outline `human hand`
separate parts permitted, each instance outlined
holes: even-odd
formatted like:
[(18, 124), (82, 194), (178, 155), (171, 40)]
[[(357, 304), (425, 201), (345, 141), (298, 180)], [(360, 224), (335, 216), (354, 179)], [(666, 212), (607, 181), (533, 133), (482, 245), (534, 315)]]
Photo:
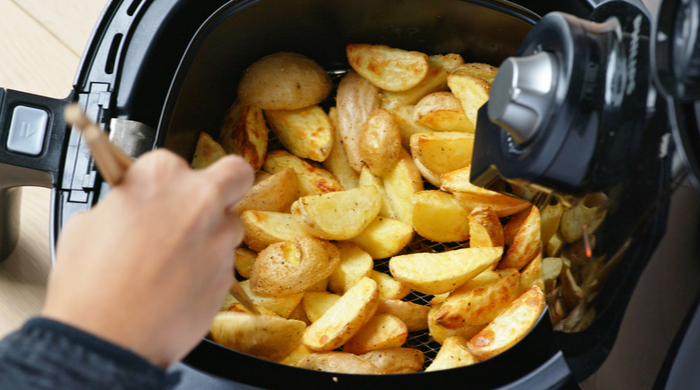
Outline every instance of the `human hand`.
[(167, 367), (184, 357), (206, 333), (233, 279), (234, 249), (242, 241), (244, 229), (237, 215), (227, 210), (245, 195), (253, 183), (253, 171), (244, 160), (236, 156), (227, 156), (202, 171), (191, 170), (183, 160), (165, 149), (144, 154), (129, 168), (122, 182), (89, 212), (77, 215), (62, 230), (57, 246), (55, 267), (50, 275), (46, 302), (42, 315), (79, 328), (135, 352), (161, 367)]

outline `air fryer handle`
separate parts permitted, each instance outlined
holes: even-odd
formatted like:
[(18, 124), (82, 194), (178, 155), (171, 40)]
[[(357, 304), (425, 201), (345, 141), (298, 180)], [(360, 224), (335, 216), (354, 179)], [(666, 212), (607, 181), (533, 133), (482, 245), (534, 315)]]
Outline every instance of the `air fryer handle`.
[(0, 262), (6, 259), (13, 251), (18, 241), (21, 191), (21, 186), (37, 186), (51, 188), (57, 183), (66, 130), (66, 124), (63, 118), (63, 109), (71, 101), (70, 97), (63, 99), (56, 99), (0, 88)]

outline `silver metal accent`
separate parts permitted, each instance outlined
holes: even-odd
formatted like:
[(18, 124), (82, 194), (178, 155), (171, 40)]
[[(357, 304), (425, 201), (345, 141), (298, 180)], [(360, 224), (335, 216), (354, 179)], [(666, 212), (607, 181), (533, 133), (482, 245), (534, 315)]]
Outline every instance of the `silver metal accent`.
[(492, 86), (488, 106), (488, 113), (490, 120), (507, 130), (518, 144), (523, 145), (532, 139), (549, 113), (554, 103), (559, 69), (556, 56), (547, 52), (541, 52), (537, 54), (525, 57), (511, 57), (505, 60), (501, 65)]
[(140, 122), (125, 119), (113, 118), (110, 123), (110, 140), (114, 143), (128, 155), (133, 158), (137, 158), (144, 153), (153, 149), (155, 141), (156, 131), (152, 128)]

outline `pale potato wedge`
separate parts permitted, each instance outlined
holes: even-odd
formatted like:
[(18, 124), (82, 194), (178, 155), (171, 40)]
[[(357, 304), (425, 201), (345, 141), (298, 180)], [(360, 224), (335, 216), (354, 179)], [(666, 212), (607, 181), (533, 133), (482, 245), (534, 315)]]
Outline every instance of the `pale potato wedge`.
[(411, 242), (414, 236), (414, 231), (411, 225), (392, 219), (378, 216), (358, 235), (349, 241), (357, 245), (369, 254), (372, 259), (381, 259), (393, 256), (397, 254), (407, 245)]
[(421, 305), (414, 303), (396, 299), (388, 299), (386, 300), (380, 300), (377, 309), (377, 314), (390, 314), (402, 320), (406, 325), (409, 332), (413, 332), (428, 329), (428, 322), (427, 317), (431, 307)]
[(415, 104), (397, 108), (392, 114), (399, 130), (401, 138), (402, 147), (410, 151), (410, 138), (413, 134), (434, 132), (434, 130), (424, 125), (417, 123), (414, 119)]
[(550, 239), (547, 243), (547, 254), (551, 257), (556, 257), (560, 255), (563, 248), (566, 243), (566, 241), (560, 231), (557, 231)]
[(327, 292), (307, 292), (304, 296), (302, 303), (303, 307), (308, 318), (312, 323), (316, 321), (323, 316), (323, 314), (339, 300), (342, 296)]
[(497, 215), (489, 206), (480, 206), (472, 210), (468, 217), (470, 235), (470, 247), (474, 248), (479, 247), (504, 247), (504, 235), (503, 228)]
[(421, 370), (424, 364), (425, 358), (423, 352), (417, 349), (411, 348), (388, 348), (370, 351), (359, 356), (368, 361), (374, 365), (384, 374), (390, 374), (409, 373)]
[(378, 293), (376, 283), (372, 279), (364, 277), (349, 290), (330, 308), (321, 317), (304, 331), (303, 341), (306, 346), (316, 351), (329, 351), (338, 348), (355, 335), (359, 330), (376, 312)]
[(265, 161), (268, 139), (268, 131), (261, 108), (246, 105), (237, 100), (227, 112), (220, 131), (219, 142), (227, 153), (239, 155), (245, 159), (255, 171), (259, 170)]
[(456, 329), (466, 326), (487, 324), (495, 318), (514, 300), (521, 295), (521, 275), (517, 270), (513, 269), (498, 271), (486, 271), (459, 287), (450, 294), (436, 314), (435, 318), (438, 324), (447, 329)]
[(319, 371), (333, 372), (337, 373), (369, 375), (382, 374), (381, 370), (368, 361), (354, 354), (345, 352), (325, 352), (321, 353), (314, 353), (309, 355), (297, 363), (296, 367)]
[(560, 224), (560, 231), (565, 239), (569, 243), (574, 243), (582, 238), (583, 230), (582, 226), (587, 225), (587, 234), (593, 234), (601, 224), (605, 218), (609, 204), (609, 199), (604, 193), (600, 192), (594, 194), (590, 194), (583, 198), (573, 207), (564, 211), (561, 217)]
[(398, 318), (389, 314), (375, 314), (356, 334), (343, 345), (343, 351), (358, 354), (362, 354), (374, 350), (389, 348), (397, 348), (402, 346), (405, 342), (408, 336), (408, 331), (406, 325)]
[(255, 305), (260, 306), (275, 313), (284, 318), (288, 318), (301, 301), (305, 293), (305, 292), (296, 293), (282, 296), (265, 296), (254, 293), (250, 288), (250, 280), (246, 280), (239, 283), (243, 289), (244, 289)]
[(262, 170), (260, 170), (256, 172), (255, 175), (254, 185), (256, 185), (263, 181), (272, 176), (273, 175), (269, 173)]
[(397, 126), (391, 113), (385, 109), (380, 108), (374, 111), (363, 125), (359, 137), (359, 152), (363, 163), (366, 164), (372, 174), (379, 177), (383, 177), (393, 169), (399, 159), (401, 150), (401, 135)]
[(348, 240), (360, 234), (373, 220), (378, 214), (381, 208), (382, 197), (374, 186), (367, 186), (359, 188), (320, 195), (311, 195), (302, 197), (293, 203), (291, 211), (293, 216), (304, 228), (306, 232), (317, 237), (330, 240)]
[(446, 339), (432, 363), (424, 371), (429, 372), (466, 366), (479, 362), (470, 352), (466, 345), (467, 341), (464, 337), (458, 336), (451, 336)]
[(246, 279), (250, 278), (251, 269), (257, 257), (257, 252), (251, 250), (246, 248), (239, 248), (241, 247), (235, 249), (235, 260), (234, 264), (235, 268), (239, 275)]
[(401, 158), (392, 171), (389, 172), (384, 178), (384, 186), (392, 208), (396, 215), (398, 220), (407, 224), (412, 225), (412, 216), (413, 206), (411, 201), (413, 193), (423, 191), (423, 183), (421, 175), (411, 157), (406, 151), (402, 149), (401, 154)]
[(338, 116), (336, 107), (331, 107), (328, 114), (329, 119), (333, 128), (333, 144), (329, 156), (322, 163), (323, 167), (333, 174), (341, 184), (343, 190), (349, 190), (358, 187), (359, 174), (351, 167), (343, 144), (343, 140), (338, 128)]
[(458, 98), (467, 117), (474, 126), (477, 122), (477, 114), (482, 105), (488, 101), (491, 85), (488, 81), (474, 75), (469, 71), (459, 66), (449, 74), (447, 78), (449, 87), (453, 94)]
[(329, 277), (328, 289), (333, 292), (342, 295), (356, 284), (363, 278), (371, 275), (374, 264), (370, 255), (355, 244), (347, 242), (337, 243), (340, 255), (340, 263)]
[(219, 159), (223, 157), (227, 154), (223, 147), (208, 134), (203, 132), (200, 132), (193, 157), (190, 164), (193, 169), (202, 169), (209, 166)]
[(455, 242), (464, 241), (470, 238), (469, 213), (456, 200), (453, 195), (437, 190), (431, 190), (414, 193), (412, 198), (413, 208), (413, 225), (417, 233), (429, 240), (439, 242)]
[(417, 291), (427, 294), (434, 295), (452, 291), (500, 260), (503, 252), (502, 246), (494, 248), (468, 248), (439, 253), (418, 253), (392, 257), (389, 263), (392, 276), (397, 280)]
[(333, 142), (334, 131), (327, 114), (317, 104), (293, 110), (265, 110), (264, 112), (268, 123), (282, 145), (293, 154), (302, 158), (307, 158), (319, 162), (326, 160), (330, 153)]
[(309, 356), (315, 352), (304, 345), (300, 343), (296, 348), (292, 350), (290, 354), (289, 354), (281, 360), (280, 359), (279, 363), (290, 366), (295, 366), (301, 361)]
[(430, 301), (429, 303), (431, 307), (437, 306), (440, 305), (445, 302), (445, 301), (449, 296), (450, 292), (446, 292), (448, 293), (439, 294), (435, 295)]
[(338, 123), (337, 128), (343, 144), (350, 165), (356, 172), (360, 172), (363, 166), (361, 157), (359, 151), (359, 138), (362, 127), (369, 117), (371, 113), (380, 107), (380, 90), (375, 86), (354, 71), (349, 71), (342, 79), (338, 87), (336, 98), (336, 104), (338, 116)]
[(234, 312), (220, 312), (214, 319), (210, 331), (213, 340), (217, 343), (229, 348), (234, 349), (255, 356), (271, 360), (281, 360), (299, 345), (306, 326), (302, 321), (290, 320), (277, 317)]
[(369, 276), (372, 279), (377, 283), (379, 293), (377, 298), (381, 301), (388, 300), (399, 300), (408, 295), (412, 290), (396, 280), (391, 276), (382, 272), (372, 270)]
[(308, 317), (303, 306), (303, 302), (302, 300), (292, 312), (289, 316), (288, 319), (298, 320), (303, 322), (308, 326), (312, 323), (310, 319)]
[(372, 174), (368, 167), (364, 166), (361, 171), (357, 186), (360, 187), (371, 185), (375, 187), (379, 192), (382, 199), (382, 203), (379, 215), (388, 218), (396, 219), (396, 214), (392, 208), (390, 199), (389, 199), (382, 179)]
[(541, 228), (542, 226), (541, 238), (543, 243), (548, 243), (552, 236), (556, 233), (559, 228), (561, 218), (564, 210), (564, 206), (562, 202), (559, 202), (554, 205), (546, 205), (541, 211)]
[(273, 175), (252, 187), (246, 196), (234, 206), (233, 211), (240, 215), (243, 211), (248, 210), (283, 212), (287, 211), (298, 195), (298, 184), (296, 174), (292, 168), (287, 168)]
[[(251, 310), (247, 308), (241, 303), (235, 300), (227, 309), (226, 311), (237, 312), (242, 313), (255, 314)], [(285, 318), (272, 311), (261, 306), (255, 305), (255, 306), (261, 316), (262, 315), (275, 316), (279, 318)], [(295, 318), (289, 318), (292, 319), (297, 319)]]
[(292, 168), (295, 172), (297, 176), (298, 194), (299, 197), (303, 196), (323, 194), (342, 190), (342, 186), (336, 177), (331, 173), (322, 168), (317, 164), (300, 158), (282, 150), (278, 150), (269, 152), (262, 169), (273, 174), (281, 171), (287, 168)]
[(291, 214), (272, 212), (247, 210), (242, 213), (240, 217), (245, 229), (244, 241), (251, 250), (260, 251), (264, 249), (268, 246), (277, 242), (290, 240), (298, 236), (307, 236), (310, 234), (305, 233), (303, 226), (297, 222)]
[(542, 260), (541, 268), (542, 270), (542, 278), (545, 285), (545, 289), (544, 291), (548, 293), (554, 289), (557, 280), (561, 274), (563, 269), (563, 263), (561, 258), (555, 257), (547, 257)]
[(418, 85), (427, 75), (429, 68), (428, 56), (422, 53), (394, 48), (385, 45), (351, 44), (346, 47), (348, 62), (355, 71), (376, 86), (386, 91), (406, 91)]
[(537, 286), (533, 286), (514, 301), (497, 317), (467, 343), (469, 350), (477, 359), (482, 360), (492, 357), (506, 350), (522, 339), (532, 328), (536, 323), (545, 307), (545, 298), (543, 293)]
[(452, 330), (453, 329), (447, 329), (437, 324), (435, 317), (442, 305), (441, 303), (434, 306), (429, 310), (428, 319), (428, 326), (431, 337), (440, 344), (444, 344), (449, 337), (456, 336), (460, 336), (469, 339), (481, 331), (486, 325), (471, 325)]
[(459, 100), (450, 92), (435, 92), (425, 96), (415, 105), (414, 116), (415, 122), (426, 126), (436, 131), (445, 132), (463, 132), (474, 133), (475, 129), (475, 124), (468, 119), (463, 109)]
[(498, 269), (514, 268), (520, 270), (534, 258), (542, 253), (541, 242), (541, 230), (539, 209), (536, 207), (531, 207), (530, 213), (520, 228), (502, 261), (499, 264)]
[(263, 109), (276, 110), (292, 110), (317, 104), (327, 97), (331, 91), (332, 85), (328, 73), (313, 60), (301, 54), (285, 52), (279, 52), (262, 58), (248, 67), (238, 83), (238, 96), (245, 104)]
[(324, 278), (306, 289), (307, 292), (314, 291), (326, 291), (328, 286), (328, 279), (330, 278)]
[(541, 289), (541, 290), (546, 292), (543, 278), (542, 265), (542, 255), (538, 254), (535, 258), (528, 263), (522, 270), (521, 275), (521, 289), (523, 292), (528, 289), (532, 286), (535, 285)]
[(272, 296), (286, 295), (303, 292), (308, 288), (328, 277), (332, 274), (340, 262), (340, 252), (333, 244), (313, 237), (298, 236), (290, 240), (276, 243), (269, 246), (260, 252), (251, 270), (250, 283), (251, 290), (258, 294)]
[[(506, 224), (503, 226), (504, 242), (507, 245), (511, 245), (514, 239), (522, 225), (530, 214), (529, 208), (512, 215)], [(543, 229), (544, 232), (544, 226)]]
[(453, 70), (459, 66), (464, 64), (462, 57), (456, 54), (449, 54), (445, 55), (435, 55), (429, 56), (429, 68), (428, 73), (424, 79), (416, 86), (406, 91), (400, 92), (382, 91), (382, 106), (392, 112), (395, 112), (402, 107), (410, 105), (414, 105), (423, 97), (435, 91), (448, 91), (447, 80), (447, 75)]
[(474, 134), (453, 132), (434, 132), (432, 133), (423, 133), (411, 135), (411, 153), (415, 160), (420, 161), (424, 167), (438, 175), (442, 175), (448, 173), (470, 166), (472, 157), (474, 140)]

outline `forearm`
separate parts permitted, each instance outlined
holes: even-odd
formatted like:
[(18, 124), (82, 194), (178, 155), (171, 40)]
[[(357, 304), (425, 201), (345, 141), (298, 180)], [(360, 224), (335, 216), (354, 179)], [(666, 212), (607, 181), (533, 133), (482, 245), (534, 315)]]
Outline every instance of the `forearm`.
[(134, 353), (75, 328), (45, 318), (36, 318), (27, 322), (23, 328), (0, 341), (0, 390), (9, 389), (135, 389), (164, 389), (166, 385), (166, 376), (165, 372)]

